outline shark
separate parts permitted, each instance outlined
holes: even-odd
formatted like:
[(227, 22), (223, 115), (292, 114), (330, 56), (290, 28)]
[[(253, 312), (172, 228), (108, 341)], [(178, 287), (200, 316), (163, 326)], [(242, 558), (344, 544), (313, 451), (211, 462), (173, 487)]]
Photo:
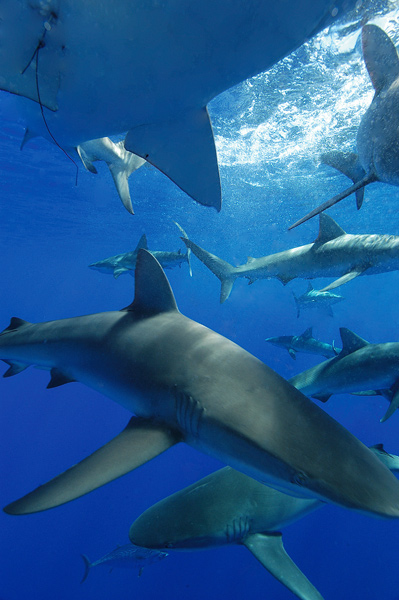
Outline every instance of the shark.
[(390, 405), (380, 422), (386, 421), (394, 412), (399, 405), (399, 342), (392, 342), (376, 344), (371, 344), (347, 328), (339, 328), (342, 341), (342, 350), (337, 356), (321, 363), (293, 377), (289, 381), (304, 393), (317, 399), (325, 402), (334, 394), (340, 393), (365, 392), (383, 396), (389, 400)]
[(325, 154), (321, 157), (322, 162), (335, 168), (352, 180), (353, 185), (324, 203), (293, 224), (289, 229), (296, 227), (354, 193), (356, 194), (356, 203), (358, 210), (362, 206), (365, 186), (375, 182), (381, 182), (399, 187), (399, 58), (396, 48), (387, 34), (375, 24), (363, 25), (361, 37), (364, 62), (375, 92), (371, 104), (362, 118), (357, 133), (356, 142), (357, 152), (342, 153), (338, 151)]
[[(133, 544), (139, 544), (154, 550), (193, 551), (218, 546), (237, 544), (245, 546), (271, 574), (301, 600), (322, 600), (322, 596), (302, 572), (286, 552), (283, 543), (281, 530), (326, 504), (317, 499), (296, 498), (262, 484), (230, 467), (225, 467), (158, 502), (139, 516), (130, 527), (129, 536)], [(371, 449), (387, 467), (394, 471), (399, 470), (399, 457), (387, 453), (379, 443)]]
[(314, 289), (311, 283), (309, 283), (307, 291), (300, 296), (296, 296), (293, 291), (293, 294), (297, 310), (297, 318), (299, 318), (301, 310), (305, 310), (311, 308), (320, 308), (326, 310), (329, 316), (333, 316), (332, 305), (344, 300), (343, 296), (326, 290), (322, 291)]
[(299, 352), (320, 355), (329, 358), (336, 356), (341, 351), (334, 346), (334, 341), (332, 345), (315, 339), (312, 332), (313, 328), (309, 327), (301, 335), (285, 336), (271, 337), (264, 340), (275, 346), (287, 349), (288, 352), (292, 359), (296, 359), (296, 353)]
[[(138, 253), (141, 247), (148, 250), (146, 234), (143, 234), (134, 250), (130, 252), (117, 255), (98, 261), (89, 265), (90, 268), (103, 273), (113, 274), (115, 280), (121, 275), (127, 273), (133, 275), (135, 270)], [(188, 249), (186, 253), (182, 253), (180, 249), (176, 252), (170, 251), (150, 251), (152, 255), (156, 258), (163, 268), (172, 268), (176, 266), (180, 267), (182, 263), (188, 262), (190, 276), (192, 276), (192, 272), (190, 259), (191, 251)], [(183, 228), (177, 223), (176, 224), (184, 235), (186, 235)]]
[(106, 566), (111, 572), (114, 567), (130, 568), (134, 568), (138, 569), (138, 577), (142, 574), (144, 567), (164, 559), (168, 556), (168, 553), (141, 547), (129, 543), (122, 545), (118, 545), (115, 549), (93, 562), (84, 554), (81, 555), (84, 562), (85, 571), (82, 578), (81, 583), (86, 580), (91, 569), (98, 566)]
[(123, 431), (109, 442), (74, 466), (4, 508), (6, 513), (17, 515), (43, 511), (75, 499), (131, 471), (182, 441), (257, 479), (296, 495), (314, 496), (368, 514), (395, 518), (399, 516), (399, 483), (389, 470), (354, 436), (293, 386), (258, 359), (228, 339), (181, 314), (165, 274), (158, 262), (147, 250), (140, 249), (136, 265), (134, 301), (124, 309), (34, 324), (15, 317), (0, 335), (0, 358), (9, 365), (5, 377), (17, 375), (31, 364), (50, 371), (49, 389), (78, 380), (107, 396), (134, 414)]
[(277, 278), (285, 285), (295, 278), (312, 279), (320, 277), (337, 277), (334, 281), (317, 292), (325, 292), (338, 287), (362, 275), (369, 275), (387, 272), (399, 269), (399, 236), (371, 234), (348, 234), (328, 215), (321, 213), (319, 217), (319, 235), (313, 243), (258, 258), (249, 257), (247, 263), (236, 267), (205, 250), (186, 238), (182, 238), (185, 244), (221, 281), (220, 303), (228, 299), (236, 278), (243, 277), (249, 279), (250, 284), (259, 279)]
[(187, 6), (186, 0), (169, 0), (161, 4), (157, 1), (99, 0), (95, 4), (70, 0), (20, 0), (4, 0), (2, 7), (0, 88), (19, 96), (15, 102), (31, 131), (50, 139), (65, 149), (75, 148), (91, 140), (123, 134), (126, 149), (154, 165), (197, 202), (221, 210), (221, 185), (213, 133), (207, 106), (212, 99), (224, 91), (248, 78), (266, 70), (357, 4), (354, 0), (306, 0), (290, 1), (237, 0), (228, 4), (223, 0), (207, 0)]

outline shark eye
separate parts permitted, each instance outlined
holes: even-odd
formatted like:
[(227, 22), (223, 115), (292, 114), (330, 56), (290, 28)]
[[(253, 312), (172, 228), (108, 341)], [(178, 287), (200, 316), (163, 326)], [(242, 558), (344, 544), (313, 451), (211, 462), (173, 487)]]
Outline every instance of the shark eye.
[(294, 473), (291, 482), (299, 486), (302, 486), (306, 484), (307, 480), (307, 477), (304, 472), (298, 471)]

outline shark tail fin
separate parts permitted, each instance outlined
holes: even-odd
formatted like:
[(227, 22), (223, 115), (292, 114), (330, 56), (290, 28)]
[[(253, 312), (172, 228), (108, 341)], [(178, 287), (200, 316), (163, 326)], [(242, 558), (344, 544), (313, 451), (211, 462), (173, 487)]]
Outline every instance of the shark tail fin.
[(225, 261), (198, 246), (190, 240), (184, 237), (181, 238), (187, 248), (191, 249), (194, 255), (202, 261), (221, 282), (221, 288), (220, 303), (226, 302), (231, 292), (235, 280), (237, 276), (236, 273), (236, 268)]
[(287, 554), (283, 545), (281, 532), (272, 535), (260, 534), (256, 534), (250, 535), (244, 540), (244, 544), (261, 564), (279, 581), (298, 597), (303, 600), (323, 600), (321, 595)]
[(325, 202), (318, 207), (313, 210), (296, 222), (288, 228), (290, 230), (305, 222), (329, 208), (342, 200), (358, 190), (373, 182), (377, 180), (377, 176), (373, 173), (365, 175), (365, 177), (342, 192), (329, 200)]
[(81, 556), (84, 562), (85, 571), (82, 578), (80, 583), (82, 584), (87, 578), (91, 567), (92, 566), (90, 561), (88, 557), (86, 555), (82, 554)]
[[(192, 278), (191, 254), (191, 249), (187, 247), (187, 260), (189, 268), (189, 273)], [(175, 224), (179, 229), (182, 234), (183, 237), (188, 239), (188, 236), (184, 229), (175, 221), (174, 222)]]

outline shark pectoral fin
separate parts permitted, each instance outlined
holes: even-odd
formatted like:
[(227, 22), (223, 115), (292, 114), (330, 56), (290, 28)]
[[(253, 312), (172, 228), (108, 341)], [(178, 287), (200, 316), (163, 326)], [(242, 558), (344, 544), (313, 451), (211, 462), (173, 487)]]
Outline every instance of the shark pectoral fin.
[(122, 274), (130, 270), (123, 267), (119, 267), (121, 268), (115, 268), (113, 271), (113, 277), (116, 279)]
[(50, 371), (51, 377), (50, 381), (47, 386), (47, 389), (51, 389), (68, 383), (75, 382), (76, 380), (63, 373), (63, 372), (53, 367)]
[[(386, 421), (395, 411), (399, 406), (399, 380), (389, 389), (389, 394), (385, 393), (381, 394), (390, 400), (390, 404), (384, 416), (380, 420), (381, 423)], [(391, 396), (391, 398), (388, 397)]]
[(18, 374), (25, 370), (29, 365), (28, 364), (20, 363), (3, 359), (3, 363), (4, 362), (9, 365), (8, 369), (3, 375), (4, 378), (10, 377)]
[(83, 460), (69, 469), (25, 496), (13, 502), (4, 508), (5, 513), (16, 515), (28, 514), (43, 511), (60, 505), (80, 497), (133, 470), (160, 454), (181, 440), (179, 436), (165, 426), (148, 419), (133, 417), (123, 431), (112, 440)]
[(352, 280), (361, 275), (366, 271), (368, 267), (363, 267), (365, 268), (360, 268), (349, 272), (339, 278), (330, 284), (326, 286), (319, 291), (323, 292), (328, 291), (336, 288)]
[(140, 156), (155, 166), (172, 180), (185, 192), (195, 200), (201, 204), (214, 207), (219, 211), (221, 207), (221, 190), (216, 151), (212, 129), (207, 109), (205, 108), (186, 112), (177, 120), (155, 123), (149, 123), (134, 128), (129, 131), (125, 139), (125, 148), (130, 151)]
[(243, 543), (263, 566), (279, 581), (298, 597), (302, 600), (323, 600), (323, 598), (314, 586), (310, 582), (285, 551), (280, 533), (272, 535), (260, 534), (259, 533), (247, 536)]
[(289, 348), (288, 351), (289, 354), (292, 359), (296, 360), (296, 355), (295, 350), (294, 350), (291, 348)]
[(331, 394), (312, 394), (311, 396), (316, 399), (322, 402), (327, 402), (331, 396)]

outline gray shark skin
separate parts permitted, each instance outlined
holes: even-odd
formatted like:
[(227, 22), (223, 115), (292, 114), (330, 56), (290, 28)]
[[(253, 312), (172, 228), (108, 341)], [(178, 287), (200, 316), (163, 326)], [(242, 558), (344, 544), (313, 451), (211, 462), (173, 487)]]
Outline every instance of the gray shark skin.
[(354, 235), (348, 234), (328, 215), (321, 213), (319, 217), (319, 233), (314, 243), (258, 258), (249, 258), (246, 264), (236, 267), (201, 248), (188, 239), (181, 238), (186, 245), (221, 281), (221, 291), (220, 302), (222, 303), (229, 297), (235, 280), (240, 277), (248, 278), (251, 284), (258, 279), (278, 278), (284, 285), (296, 278), (311, 279), (322, 277), (339, 277), (334, 281), (317, 292), (323, 292), (336, 288), (361, 275), (371, 275), (399, 269), (399, 236), (370, 234)]
[[(134, 275), (138, 253), (140, 248), (148, 249), (146, 235), (143, 233), (134, 251), (113, 256), (96, 262), (89, 265), (89, 268), (96, 270), (103, 273), (112, 274), (116, 280), (121, 275), (127, 273)], [(172, 268), (178, 266), (180, 267), (182, 263), (187, 262), (189, 267), (190, 276), (192, 276), (192, 272), (190, 259), (191, 251), (189, 250), (184, 254), (180, 250), (176, 252), (166, 251), (148, 251), (156, 258), (163, 268)], [(185, 236), (184, 230), (177, 222), (176, 224)]]
[[(148, 509), (135, 520), (130, 529), (129, 536), (133, 544), (138, 544), (153, 549), (165, 549), (186, 551), (203, 549), (215, 546), (242, 544), (246, 546), (269, 572), (302, 600), (322, 600), (322, 597), (295, 564), (285, 551), (282, 540), (281, 529), (325, 504), (316, 499), (295, 498), (264, 485), (229, 467), (225, 467), (157, 503)], [(398, 471), (399, 457), (389, 455), (380, 444), (371, 449), (389, 469)]]
[(344, 296), (327, 291), (322, 291), (314, 289), (311, 283), (309, 283), (307, 291), (298, 297), (293, 293), (294, 298), (297, 310), (297, 318), (299, 318), (301, 310), (314, 309), (322, 309), (326, 311), (329, 316), (333, 316), (332, 305), (344, 300)]
[(358, 153), (349, 153), (333, 152), (321, 157), (322, 161), (339, 170), (353, 181), (353, 185), (309, 213), (288, 229), (292, 229), (337, 203), (351, 194), (355, 192), (357, 208), (362, 206), (365, 186), (373, 182), (381, 182), (399, 186), (399, 60), (396, 48), (385, 32), (376, 25), (368, 24), (362, 28), (362, 40), (363, 58), (375, 92), (371, 105), (363, 116), (357, 132), (356, 144)]
[(387, 420), (393, 413), (399, 405), (399, 342), (372, 344), (345, 328), (341, 328), (342, 349), (338, 356), (313, 367), (293, 377), (289, 381), (305, 394), (325, 402), (332, 394), (342, 393), (361, 392), (374, 390), (370, 393), (383, 395), (390, 401), (390, 405), (381, 422)]
[(270, 343), (275, 346), (287, 349), (288, 352), (292, 359), (296, 359), (296, 353), (298, 352), (319, 355), (329, 358), (337, 355), (341, 350), (334, 347), (336, 346), (315, 339), (312, 334), (312, 327), (308, 327), (301, 335), (295, 336), (282, 336), (266, 338), (265, 341)]
[(92, 563), (87, 556), (83, 554), (81, 555), (84, 562), (85, 570), (81, 583), (83, 583), (87, 578), (91, 568), (99, 566), (107, 566), (111, 571), (114, 567), (123, 568), (136, 568), (139, 572), (138, 574), (140, 577), (145, 566), (160, 561), (169, 555), (165, 552), (140, 547), (130, 543), (118, 546), (113, 550)]
[(70, 469), (5, 508), (8, 514), (24, 514), (46, 510), (74, 499), (142, 465), (179, 441), (183, 441), (262, 481), (296, 495), (314, 496), (371, 514), (389, 517), (399, 517), (399, 482), (361, 442), (289, 383), (252, 355), (229, 340), (179, 313), (169, 282), (156, 259), (142, 248), (138, 256), (135, 277), (135, 297), (133, 303), (121, 311), (114, 311), (35, 324), (12, 318), (10, 325), (0, 336), (0, 357), (10, 365), (4, 376), (16, 375), (32, 364), (51, 371), (50, 388), (73, 381), (79, 381), (104, 394), (136, 415), (116, 438)]
[(93, 4), (74, 0), (50, 0), (42, 2), (3, 0), (2, 7), (0, 74), (1, 88), (20, 97), (20, 110), (30, 128), (48, 138), (39, 107), (28, 100), (38, 101), (36, 77), (48, 127), (62, 148), (75, 148), (86, 141), (128, 132), (125, 139), (125, 148), (156, 166), (190, 196), (200, 203), (221, 210), (221, 195), (219, 172), (212, 128), (206, 106), (217, 95), (240, 82), (269, 68), (355, 5), (355, 0), (299, 0), (294, 3), (290, 0), (237, 0), (227, 3), (223, 0), (205, 0), (187, 5), (186, 0), (147, 1), (99, 0)]

